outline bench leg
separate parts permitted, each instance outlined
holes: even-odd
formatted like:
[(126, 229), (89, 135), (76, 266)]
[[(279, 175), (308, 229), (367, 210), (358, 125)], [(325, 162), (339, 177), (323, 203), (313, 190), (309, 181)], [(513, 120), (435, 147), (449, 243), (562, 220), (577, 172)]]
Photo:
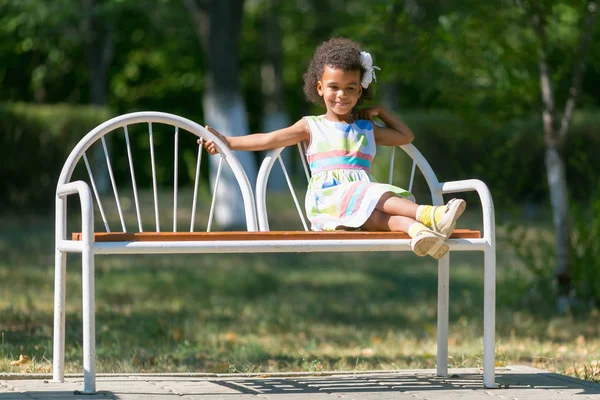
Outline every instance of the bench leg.
[(450, 253), (450, 251), (438, 261), (438, 302), (437, 325), (437, 376), (448, 377), (448, 334), (449, 312), (449, 275)]
[(82, 295), (83, 301), (83, 347), (84, 389), (83, 394), (92, 394), (96, 392), (95, 377), (95, 321), (94, 260), (93, 250), (88, 243), (82, 254), (82, 285), (83, 291)]
[(64, 382), (64, 377), (65, 323), (65, 308), (66, 286), (66, 262), (67, 254), (59, 250), (55, 250), (55, 277), (54, 300), (54, 310), (53, 355), (53, 382)]
[(484, 375), (483, 379), (485, 388), (495, 388), (495, 325), (496, 269), (496, 263), (495, 246), (493, 244), (484, 251), (484, 309), (484, 352), (483, 361)]

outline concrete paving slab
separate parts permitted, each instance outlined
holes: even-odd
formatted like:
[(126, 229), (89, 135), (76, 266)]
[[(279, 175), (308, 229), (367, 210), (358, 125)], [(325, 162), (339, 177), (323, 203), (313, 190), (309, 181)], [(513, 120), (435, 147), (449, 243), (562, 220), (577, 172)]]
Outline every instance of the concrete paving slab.
[[(179, 397), (178, 399), (189, 400), (263, 400), (265, 398), (254, 395), (242, 394), (244, 395), (229, 395), (212, 395), (208, 396), (204, 395), (187, 395), (183, 397)], [(284, 398), (287, 399), (287, 396)]]
[(197, 381), (193, 382), (171, 381), (161, 381), (161, 386), (170, 391), (181, 396), (186, 395), (224, 395), (239, 394), (240, 390), (234, 386), (226, 384), (226, 380), (222, 382), (218, 381)]
[(265, 400), (279, 400), (283, 399), (288, 400), (337, 400), (344, 399), (344, 397), (340, 395), (336, 394), (324, 393), (297, 393), (293, 394), (288, 393), (284, 394), (274, 394), (258, 395), (256, 399)]
[(8, 398), (16, 400), (26, 400), (31, 399), (25, 394), (16, 392), (6, 386), (0, 385), (0, 398), (4, 399), (8, 399)]
[(478, 369), (450, 369), (448, 377), (437, 377), (434, 370), (411, 370), (356, 372), (337, 372), (315, 376), (308, 373), (250, 374), (115, 374), (99, 375), (97, 379), (98, 393), (91, 396), (78, 393), (83, 387), (83, 379), (77, 375), (66, 378), (64, 383), (55, 383), (38, 376), (31, 380), (27, 375), (0, 375), (0, 400), (48, 399), (95, 399), (204, 400), (242, 400), (246, 399), (267, 400), (281, 399), (288, 400), (438, 400), (457, 400), (461, 399), (478, 400), (548, 400), (559, 399), (600, 400), (600, 385), (528, 367), (516, 366), (496, 370), (498, 389), (483, 389), (482, 376)]
[[(145, 394), (122, 394), (115, 399), (122, 400), (176, 400), (189, 399), (186, 397), (182, 397), (178, 395), (173, 394), (169, 395), (161, 394), (153, 394), (149, 395)], [(204, 399), (208, 399), (212, 397), (204, 396)]]
[(354, 392), (336, 393), (341, 399), (346, 400), (371, 399), (397, 399), (404, 400), (409, 399), (413, 400), (416, 398), (409, 393), (398, 391), (389, 391), (381, 390), (383, 391)]

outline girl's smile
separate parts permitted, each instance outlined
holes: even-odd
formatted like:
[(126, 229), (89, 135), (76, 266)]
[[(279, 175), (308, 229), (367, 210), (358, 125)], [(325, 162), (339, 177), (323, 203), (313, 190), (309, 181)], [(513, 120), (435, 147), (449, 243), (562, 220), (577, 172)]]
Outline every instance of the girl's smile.
[(323, 74), (321, 78), (317, 83), (317, 91), (324, 101), (327, 109), (326, 117), (331, 120), (349, 122), (351, 121), (351, 114), (352, 110), (358, 101), (362, 93), (362, 87), (360, 83), (360, 71), (355, 70), (347, 71), (329, 66), (325, 66)]

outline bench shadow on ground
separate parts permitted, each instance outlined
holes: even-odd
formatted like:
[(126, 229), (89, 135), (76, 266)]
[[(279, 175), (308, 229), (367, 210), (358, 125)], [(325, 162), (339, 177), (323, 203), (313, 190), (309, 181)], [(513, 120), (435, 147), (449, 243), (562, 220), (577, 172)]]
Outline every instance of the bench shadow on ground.
[[(118, 398), (122, 395), (133, 396), (146, 396), (159, 395), (163, 398), (175, 398), (188, 395), (225, 398), (241, 394), (256, 395), (327, 394), (372, 394), (388, 392), (411, 393), (434, 391), (448, 392), (454, 395), (465, 396), (484, 391), (498, 394), (515, 395), (526, 399), (529, 394), (538, 398), (546, 393), (550, 399), (566, 390), (581, 395), (600, 393), (600, 385), (578, 380), (553, 373), (506, 373), (498, 372), (496, 380), (500, 387), (494, 390), (482, 388), (482, 375), (475, 373), (454, 374), (447, 378), (443, 378), (424, 373), (408, 374), (398, 374), (388, 373), (360, 375), (277, 377), (239, 377), (212, 379), (188, 377), (112, 377), (100, 378), (98, 383), (99, 391), (94, 395), (85, 395), (77, 391), (53, 391), (59, 384), (48, 384), (48, 390), (40, 390), (39, 384), (33, 386), (38, 390), (28, 391), (24, 380), (19, 382), (18, 392), (0, 393), (0, 399), (25, 398), (52, 398), (77, 399)], [(81, 379), (64, 384), (73, 387), (73, 384), (82, 385)], [(112, 390), (101, 390), (103, 387), (112, 387)], [(163, 389), (157, 392), (157, 388)]]
[[(470, 374), (452, 375), (447, 378), (438, 377), (431, 375), (412, 375), (376, 374), (363, 377), (354, 375), (350, 376), (341, 376), (286, 378), (243, 379), (236, 380), (213, 381), (213, 383), (235, 389), (248, 394), (334, 393), (389, 392), (458, 391), (468, 392), (472, 391), (491, 390), (483, 388), (481, 374)], [(564, 390), (577, 388), (581, 389), (579, 394), (600, 393), (600, 387), (584, 381), (579, 381), (560, 375), (552, 373), (534, 373), (500, 374), (496, 376), (496, 381), (499, 386), (497, 390)]]

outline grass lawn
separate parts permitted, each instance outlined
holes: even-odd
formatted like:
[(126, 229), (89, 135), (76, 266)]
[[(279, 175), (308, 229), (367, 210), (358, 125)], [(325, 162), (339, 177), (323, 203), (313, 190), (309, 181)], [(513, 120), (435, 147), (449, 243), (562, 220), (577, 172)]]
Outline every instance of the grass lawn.
[[(437, 266), (434, 260), (400, 252), (393, 253), (212, 255), (154, 256), (98, 256), (96, 266), (97, 372), (255, 372), (435, 368)], [(51, 372), (53, 311), (53, 216), (5, 215), (0, 218), (0, 343), (0, 372)], [(552, 298), (530, 301), (522, 267), (506, 243), (509, 232), (498, 216), (497, 327), (497, 365), (524, 364), (589, 379), (598, 379), (600, 354), (599, 317), (597, 313), (574, 316), (555, 316)], [(479, 367), (482, 361), (483, 255), (459, 253), (452, 256), (450, 300), (450, 367)], [(82, 372), (81, 265), (76, 254), (69, 256), (67, 291), (66, 372)], [(462, 227), (479, 227), (477, 209), (466, 213)], [(33, 361), (22, 365), (11, 365), (23, 353)], [(281, 211), (279, 221), (287, 219), (289, 211)], [(544, 232), (543, 225), (530, 228)]]

